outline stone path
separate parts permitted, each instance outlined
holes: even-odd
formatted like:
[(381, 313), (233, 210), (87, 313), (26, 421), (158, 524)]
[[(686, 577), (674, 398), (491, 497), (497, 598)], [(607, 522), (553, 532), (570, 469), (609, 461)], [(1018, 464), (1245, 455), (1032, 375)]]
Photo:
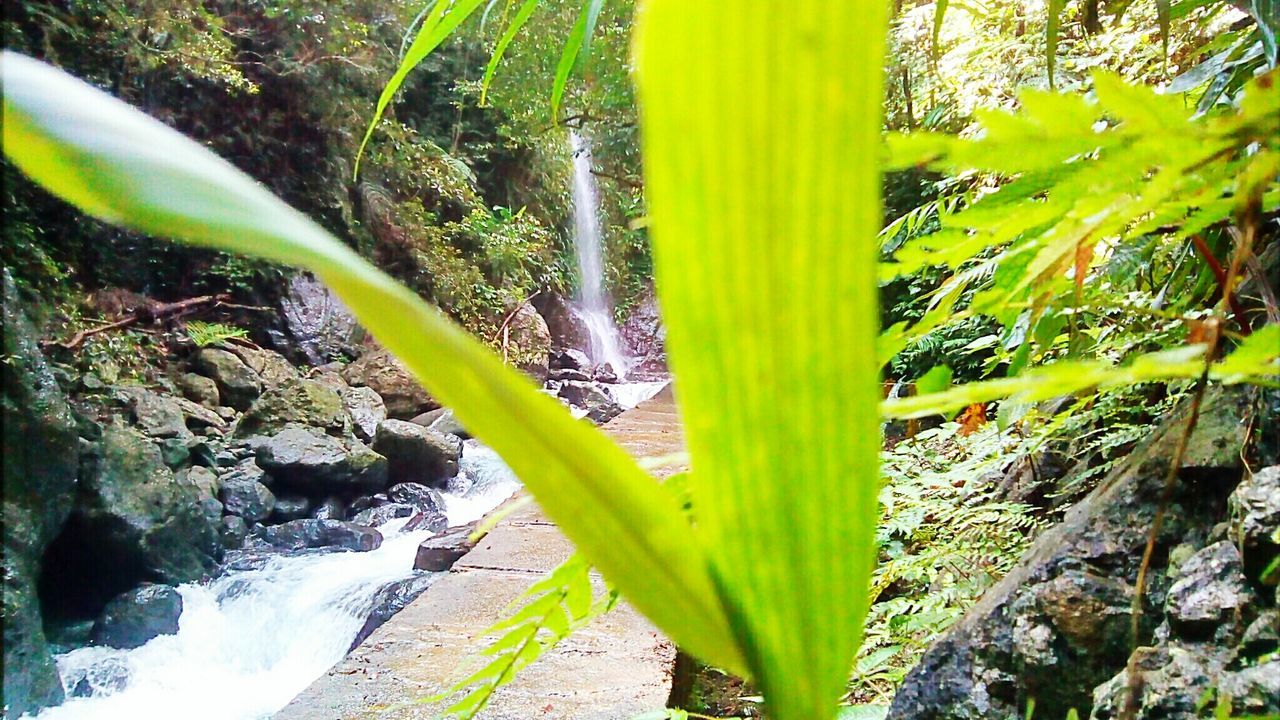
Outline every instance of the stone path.
[[(387, 707), (429, 696), (454, 680), (457, 663), (481, 647), (478, 635), (505, 614), (508, 604), (526, 588), (569, 556), (573, 547), (531, 502), (504, 519), (442, 579), (376, 631), (367, 641), (275, 716), (277, 720), (431, 719), (440, 708), (417, 705), (385, 712)], [(487, 720), (528, 720), (536, 718), (620, 720), (665, 706), (670, 690), (675, 650), (669, 641), (625, 603), (569, 638), (498, 691), (480, 718)], [(605, 430), (636, 457), (659, 457), (684, 449), (669, 385), (658, 396), (608, 423)], [(659, 472), (668, 474), (681, 468), (668, 467)]]

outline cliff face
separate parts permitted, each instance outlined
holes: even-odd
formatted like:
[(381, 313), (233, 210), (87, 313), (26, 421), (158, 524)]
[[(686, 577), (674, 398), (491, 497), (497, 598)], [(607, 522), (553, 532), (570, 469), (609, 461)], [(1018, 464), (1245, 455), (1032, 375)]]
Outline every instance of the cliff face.
[(24, 713), (61, 702), (63, 692), (42, 627), (42, 618), (36, 590), (45, 550), (57, 536), (73, 507), (79, 459), (77, 430), (69, 406), (39, 348), (35, 332), (21, 310), (14, 282), (6, 271), (4, 279), (4, 388), (1, 403), (3, 414), (3, 467), (4, 573), (3, 580), (4, 692), (5, 718), (17, 718)]

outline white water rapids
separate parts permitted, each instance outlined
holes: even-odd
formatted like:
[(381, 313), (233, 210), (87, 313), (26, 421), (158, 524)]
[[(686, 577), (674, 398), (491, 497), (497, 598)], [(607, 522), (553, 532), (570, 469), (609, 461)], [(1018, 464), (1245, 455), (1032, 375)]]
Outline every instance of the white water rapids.
[(592, 157), (589, 140), (571, 129), (570, 138), (573, 155), (574, 177), (572, 197), (575, 217), (574, 240), (579, 272), (580, 288), (574, 309), (588, 330), (591, 360), (596, 364), (609, 363), (619, 379), (624, 379), (630, 366), (630, 360), (623, 350), (621, 340), (612, 315), (612, 302), (604, 288), (604, 278), (598, 192), (591, 168)]
[[(411, 577), (417, 546), (432, 534), (428, 531), (398, 532), (408, 519), (398, 519), (380, 527), (385, 542), (371, 552), (307, 552), (274, 556), (258, 569), (230, 572), (205, 584), (193, 583), (178, 587), (184, 604), (177, 634), (159, 636), (139, 648), (127, 650), (90, 646), (56, 656), (58, 669), (68, 692), (85, 679), (95, 690), (92, 697), (69, 698), (63, 705), (43, 710), (35, 720), (260, 720), (271, 716), (342, 659), (373, 608), (376, 594), (387, 585)], [(473, 439), (465, 443), (456, 490), (443, 492), (450, 527), (481, 518), (520, 488), (518, 479), (493, 450)], [(617, 402), (628, 409), (656, 394), (666, 382), (608, 385)]]
[[(162, 635), (134, 650), (121, 650), (105, 647), (83, 647), (55, 658), (65, 686), (86, 678), (97, 689), (93, 697), (75, 698), (39, 714), (38, 720), (128, 719), (243, 720), (267, 719), (343, 657), (371, 611), (377, 591), (389, 584), (412, 576), (417, 545), (432, 535), (427, 531), (399, 533), (406, 518), (379, 527), (385, 538), (380, 548), (369, 552), (315, 552), (275, 556), (258, 569), (230, 573), (205, 584), (191, 583), (178, 588), (184, 602), (177, 635)], [(520, 483), (493, 451), (475, 441), (467, 441), (461, 463), (462, 492), (444, 494), (450, 527), (467, 523), (485, 514), (516, 492)]]

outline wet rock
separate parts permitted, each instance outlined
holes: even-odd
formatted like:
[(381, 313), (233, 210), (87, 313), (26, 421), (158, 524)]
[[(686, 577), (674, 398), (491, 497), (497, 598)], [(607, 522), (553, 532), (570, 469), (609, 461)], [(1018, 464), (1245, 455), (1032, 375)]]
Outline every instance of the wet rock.
[(462, 442), (459, 438), (432, 430), (410, 422), (395, 420), (387, 420), (380, 425), (373, 445), (374, 450), (387, 458), (390, 477), (402, 482), (414, 482), (434, 486), (443, 486), (447, 479), (456, 475), (462, 451)]
[(419, 414), (408, 421), (422, 426), (428, 427), (446, 412), (446, 408), (441, 407)]
[(449, 529), (440, 534), (423, 541), (419, 546), (416, 554), (414, 566), (416, 570), (435, 572), (442, 572), (448, 570), (474, 547), (474, 543), (469, 539), (474, 528), (474, 524)]
[(125, 399), (129, 406), (134, 420), (140, 429), (149, 436), (156, 438), (186, 438), (192, 435), (186, 424), (186, 419), (181, 409), (173, 399), (140, 387), (127, 386), (116, 389), (120, 396)]
[(593, 380), (600, 383), (613, 384), (619, 383), (619, 377), (616, 369), (610, 363), (604, 363), (595, 369)]
[(424, 529), (434, 532), (442, 532), (447, 526), (448, 522), (443, 498), (437, 490), (415, 483), (404, 483), (391, 487), (388, 493), (390, 500), (397, 503), (402, 503), (412, 506), (416, 511), (413, 517), (405, 526), (404, 531)]
[(125, 688), (129, 679), (129, 668), (127, 659), (123, 657), (107, 657), (93, 664), (92, 671), (88, 668), (80, 668), (72, 675), (66, 679), (66, 684), (69, 689), (68, 694), (72, 697), (92, 697), (96, 695), (109, 695)]
[(318, 365), (331, 360), (353, 356), (357, 353), (364, 334), (351, 312), (331, 290), (309, 274), (301, 273), (290, 279), (285, 295), (281, 300), (281, 314), (283, 322), (283, 331), (278, 339), (278, 345), (295, 349), (309, 364)]
[(1205, 548), (1194, 555), (1179, 568), (1165, 599), (1165, 615), (1173, 631), (1181, 637), (1192, 639), (1209, 639), (1220, 629), (1226, 631), (1228, 635), (1238, 637), (1244, 626), (1241, 621), (1241, 612), (1253, 602), (1253, 594), (1247, 585), (1239, 552), (1231, 542), (1222, 541)]
[(615, 402), (608, 405), (597, 406), (590, 409), (585, 417), (594, 423), (600, 425), (607, 423), (623, 413), (622, 407)]
[(444, 501), (438, 490), (418, 483), (401, 483), (391, 487), (388, 492), (389, 499), (393, 502), (407, 504), (419, 511), (437, 513), (442, 513), (444, 509)]
[(334, 547), (352, 551), (370, 551), (378, 548), (382, 542), (382, 535), (377, 531), (369, 527), (343, 521), (314, 519), (303, 519), (263, 528), (258, 531), (258, 537), (273, 547), (286, 550), (299, 550), (309, 548)]
[(92, 635), (93, 643), (121, 649), (137, 648), (160, 635), (177, 633), (183, 608), (182, 597), (176, 589), (166, 585), (146, 584), (141, 587), (124, 593), (110, 602), (94, 625)]
[[(1215, 687), (1231, 655), (1211, 646), (1197, 644), (1186, 646), (1167, 646), (1139, 649), (1143, 654), (1137, 665), (1143, 680), (1139, 683), (1138, 708), (1133, 720), (1191, 720), (1201, 717), (1197, 707), (1201, 699)], [(1093, 694), (1093, 709), (1090, 720), (1118, 720), (1126, 703), (1130, 685), (1127, 671), (1122, 671), (1114, 677), (1098, 687)]]
[(1280, 527), (1280, 466), (1271, 466), (1260, 470), (1244, 479), (1231, 495), (1229, 502), (1231, 516), (1237, 519), (1237, 530), (1231, 539), (1241, 544), (1246, 574), (1250, 577), (1260, 577), (1263, 572), (1280, 553), (1280, 547), (1274, 540), (1275, 534)]
[(365, 441), (372, 441), (375, 437), (378, 426), (387, 419), (387, 411), (383, 400), (373, 389), (366, 387), (348, 388), (339, 391), (341, 397), (352, 423), (352, 428), (357, 437)]
[(219, 476), (219, 484), (230, 482), (255, 482), (270, 487), (273, 481), (271, 477), (258, 465), (252, 456), (238, 461), (232, 469)]
[(190, 459), (190, 452), (186, 439), (174, 437), (162, 440), (158, 444), (163, 462), (169, 467), (176, 470), (186, 464)]
[(187, 448), (193, 465), (211, 468), (216, 466), (216, 457), (219, 445), (213, 440), (196, 438), (187, 442)]
[(350, 514), (357, 514), (371, 508), (387, 504), (391, 501), (385, 493), (379, 493), (373, 495), (365, 496), (358, 498), (350, 504), (349, 511)]
[(336, 497), (329, 497), (320, 502), (312, 512), (312, 518), (319, 519), (344, 520), (347, 518), (346, 507), (342, 500)]
[(343, 379), (353, 387), (364, 386), (372, 389), (383, 399), (389, 418), (408, 419), (440, 405), (418, 384), (406, 367), (387, 350), (379, 349), (367, 352), (354, 362), (344, 368), (342, 372)]
[(241, 517), (248, 523), (263, 521), (270, 516), (277, 501), (270, 489), (260, 482), (245, 474), (233, 473), (222, 479), (219, 498), (223, 504), (225, 513)]
[(193, 363), (196, 370), (201, 374), (212, 379), (216, 383), (222, 402), (237, 410), (245, 411), (262, 392), (262, 383), (257, 374), (232, 352), (217, 348), (203, 348), (196, 355)]
[(427, 574), (416, 574), (411, 577), (388, 585), (380, 590), (374, 597), (373, 608), (365, 623), (355, 637), (348, 651), (349, 653), (365, 641), (374, 631), (424, 592), (439, 576)]
[(471, 435), (455, 416), (452, 410), (445, 408), (443, 413), (428, 425), (431, 430), (448, 435), (452, 435), (464, 440), (472, 437)]
[(586, 371), (575, 369), (566, 368), (564, 369), (555, 369), (550, 371), (548, 377), (551, 380), (563, 382), (567, 381), (582, 382), (588, 382), (592, 380), (592, 376)]
[(236, 437), (249, 437), (255, 435), (271, 435), (292, 424), (316, 428), (333, 435), (341, 435), (347, 427), (346, 405), (337, 392), (330, 388), (313, 381), (294, 379), (264, 392), (239, 419), (235, 431)]
[(552, 293), (543, 293), (534, 298), (533, 303), (543, 318), (554, 346), (564, 348), (584, 349), (590, 347), (590, 332), (586, 324), (565, 299)]
[(261, 380), (264, 391), (272, 390), (301, 379), (301, 375), (297, 370), (285, 357), (269, 349), (239, 345), (229, 346), (228, 350), (236, 355), (252, 370), (258, 375)]
[[(157, 448), (136, 430), (114, 426), (104, 431), (100, 457), (93, 458), (84, 471), (80, 496), (73, 519), (78, 536), (86, 543), (84, 560), (99, 566), (99, 572), (111, 574), (115, 568), (125, 569), (175, 585), (198, 579), (215, 566), (219, 550), (217, 534), (201, 504), (201, 492), (194, 485), (177, 482), (173, 474), (163, 463)], [(130, 572), (122, 573), (117, 582), (126, 582)]]
[(312, 503), (308, 498), (296, 496), (277, 497), (270, 516), (271, 521), (277, 523), (306, 518), (310, 516)]
[(632, 379), (657, 379), (666, 375), (665, 327), (662, 323), (657, 298), (651, 283), (634, 303), (624, 322), (619, 326), (619, 333), (632, 356), (632, 365), (628, 370), (628, 377)]
[(227, 515), (221, 519), (220, 528), (220, 541), (225, 549), (237, 549), (242, 547), (249, 532), (248, 524), (241, 516)]
[(352, 524), (368, 527), (376, 527), (384, 524), (393, 519), (408, 517), (414, 514), (415, 508), (408, 504), (392, 502), (367, 509), (356, 514), (351, 520)]
[(217, 497), (221, 486), (218, 477), (211, 469), (201, 466), (193, 466), (185, 472), (185, 481), (200, 491), (203, 496), (210, 497)]
[(507, 321), (504, 338), (506, 355), (513, 364), (540, 383), (547, 378), (550, 351), (552, 343), (548, 326), (545, 320), (532, 305), (525, 303), (519, 307)]
[(227, 427), (227, 420), (216, 411), (181, 397), (173, 397), (173, 401), (182, 412), (187, 427), (193, 429), (215, 429), (223, 432)]
[(376, 491), (385, 488), (387, 483), (387, 459), (355, 440), (334, 438), (314, 430), (293, 426), (280, 431), (261, 444), (257, 451), (257, 462), (283, 487), (290, 488), (310, 497), (323, 497), (333, 493), (353, 493), (361, 491)]
[[(1088, 711), (1094, 702), (1096, 688), (1124, 669), (1129, 656), (1129, 607), (1139, 566), (1169, 462), (1185, 425), (1188, 406), (1184, 404), (1140, 447), (1119, 462), (1090, 495), (1069, 510), (1061, 523), (1043, 532), (1019, 565), (988, 591), (966, 616), (936, 641), (904, 679), (887, 716), (896, 720), (923, 720), (937, 718), (1020, 718), (1032, 696), (1040, 707)], [(1183, 472), (1156, 547), (1156, 558), (1166, 558), (1175, 546), (1190, 541), (1202, 542), (1207, 530), (1221, 517), (1231, 485), (1240, 477), (1239, 452), (1253, 407), (1248, 393), (1213, 390), (1206, 396)], [(1148, 594), (1151, 603), (1160, 608), (1170, 584), (1162, 566), (1153, 566)], [(1146, 612), (1140, 630), (1143, 644), (1149, 644), (1161, 613)], [(1173, 679), (1192, 667), (1171, 670)]]
[[(565, 348), (552, 353), (550, 357), (550, 370), (557, 370), (584, 371), (591, 367), (591, 361), (583, 351), (573, 348)], [(587, 379), (584, 372), (583, 379)]]
[(216, 382), (210, 378), (194, 373), (186, 373), (179, 377), (177, 385), (187, 399), (209, 409), (214, 410), (221, 405), (220, 397)]
[(447, 515), (442, 512), (418, 511), (401, 527), (401, 532), (413, 532), (421, 530), (437, 533), (444, 531), (448, 525)]
[(1218, 696), (1231, 698), (1231, 708), (1234, 716), (1273, 717), (1280, 712), (1280, 659), (1274, 658), (1265, 663), (1224, 674), (1217, 686)]
[(602, 424), (621, 414), (622, 410), (615, 400), (597, 384), (593, 382), (573, 381), (564, 381), (558, 392), (559, 396), (575, 406), (587, 410), (587, 417), (597, 424)]
[(306, 378), (331, 388), (340, 393), (352, 387), (341, 377), (341, 372), (345, 365), (344, 363), (329, 363), (328, 365), (313, 369)]
[(73, 507), (79, 462), (77, 423), (38, 345), (39, 337), (23, 313), (15, 283), (6, 269), (3, 274), (4, 362), (0, 364), (4, 387), (2, 399), (3, 419), (3, 700), (7, 717), (17, 717), (63, 701), (64, 694), (46, 638), (36, 585), (43, 572), (45, 551), (59, 534)]

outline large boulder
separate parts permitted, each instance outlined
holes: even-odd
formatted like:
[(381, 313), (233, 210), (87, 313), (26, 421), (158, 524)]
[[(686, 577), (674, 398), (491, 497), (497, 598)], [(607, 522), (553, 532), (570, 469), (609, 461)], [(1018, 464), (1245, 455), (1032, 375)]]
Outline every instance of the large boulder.
[(598, 383), (587, 381), (579, 381), (569, 380), (563, 382), (558, 391), (558, 395), (573, 405), (586, 411), (586, 417), (597, 424), (603, 424), (622, 414), (622, 408), (609, 393), (604, 390)]
[(241, 411), (246, 410), (261, 393), (262, 385), (260, 377), (235, 354), (225, 349), (208, 347), (200, 350), (194, 358), (193, 365), (199, 373), (214, 380), (217, 386), (221, 400), (227, 405)]
[(329, 434), (340, 435), (346, 430), (347, 422), (346, 406), (337, 392), (323, 384), (309, 380), (290, 379), (275, 387), (264, 392), (240, 418), (236, 425), (235, 436), (242, 437), (273, 434), (292, 424), (318, 428)]
[(155, 438), (189, 438), (193, 436), (186, 423), (186, 417), (181, 407), (175, 399), (138, 386), (123, 386), (117, 389), (118, 394), (129, 404), (134, 421), (145, 434)]
[(355, 357), (365, 334), (351, 312), (331, 290), (309, 274), (301, 273), (290, 279), (285, 294), (280, 303), (283, 330), (271, 333), (277, 346), (295, 351), (311, 365), (320, 365), (332, 360)]
[(6, 270), (3, 277), (4, 354), (7, 361), (0, 364), (4, 387), (1, 403), (3, 410), (3, 684), (4, 718), (11, 719), (63, 701), (64, 693), (46, 640), (36, 584), (42, 573), (45, 550), (58, 535), (73, 507), (79, 460), (77, 429), (71, 410), (38, 346), (38, 337), (22, 311), (15, 284)]
[(458, 474), (458, 463), (462, 453), (463, 443), (458, 437), (441, 433), (411, 422), (396, 420), (387, 420), (379, 426), (373, 445), (375, 450), (387, 458), (389, 475), (395, 482), (408, 482), (437, 487), (445, 487), (448, 479)]
[(585, 351), (590, 347), (590, 331), (585, 322), (568, 301), (561, 296), (550, 293), (536, 295), (532, 302), (546, 323), (553, 346), (563, 348), (573, 348)]
[(179, 619), (184, 608), (181, 594), (172, 586), (147, 583), (138, 588), (125, 592), (108, 603), (102, 614), (94, 624), (92, 632), (92, 643), (122, 649), (130, 649), (140, 647), (159, 635), (178, 633)]
[(508, 320), (504, 329), (503, 346), (505, 355), (510, 362), (540, 382), (547, 378), (552, 340), (546, 321), (531, 304), (525, 303), (516, 310)]
[[(1118, 463), (1089, 496), (1071, 509), (1060, 524), (1044, 532), (1020, 563), (927, 651), (917, 666), (909, 672), (892, 703), (889, 719), (913, 720), (1022, 717), (1030, 697), (1042, 708), (1076, 708), (1084, 717), (1094, 704), (1094, 689), (1125, 668), (1131, 651), (1130, 624), (1134, 585), (1171, 458), (1185, 428), (1188, 407), (1184, 404), (1139, 448)], [(1146, 608), (1162, 608), (1175, 582), (1165, 567), (1176, 545), (1199, 547), (1208, 544), (1209, 531), (1222, 518), (1227, 496), (1241, 475), (1240, 455), (1255, 407), (1248, 392), (1213, 391), (1206, 396), (1197, 429), (1191, 436), (1165, 523), (1156, 541), (1155, 561), (1148, 579)], [(1185, 608), (1200, 633), (1217, 607), (1239, 602), (1216, 590), (1202, 596), (1203, 586), (1187, 587)], [(1147, 611), (1140, 620), (1140, 644), (1150, 644), (1162, 613)]]
[(300, 519), (273, 526), (262, 528), (258, 531), (258, 537), (272, 547), (284, 550), (297, 550), (328, 547), (360, 552), (374, 550), (380, 547), (383, 539), (381, 534), (372, 528), (338, 520)]
[(140, 579), (153, 580), (175, 585), (199, 579), (215, 567), (219, 552), (218, 532), (203, 509), (202, 490), (190, 482), (180, 482), (163, 462), (158, 449), (136, 430), (113, 426), (104, 431), (99, 455), (91, 457), (85, 468), (80, 496), (71, 522), (82, 544), (82, 562), (92, 566), (101, 583), (100, 591), (114, 596)]
[(335, 438), (309, 428), (290, 426), (257, 445), (257, 464), (268, 472), (279, 486), (314, 498), (321, 498), (333, 494), (355, 495), (364, 492), (376, 492), (386, 488), (388, 475), (387, 459), (354, 439)]
[(217, 384), (213, 379), (191, 372), (182, 374), (178, 379), (177, 385), (187, 399), (209, 409), (214, 410), (221, 405)]
[(287, 383), (301, 379), (301, 375), (295, 367), (283, 356), (278, 353), (268, 349), (241, 345), (232, 345), (227, 348), (243, 361), (245, 365), (255, 372), (261, 380), (264, 391), (277, 388)]
[(373, 389), (383, 400), (389, 417), (406, 420), (426, 411), (440, 406), (421, 386), (404, 365), (387, 350), (377, 349), (367, 352), (354, 362), (344, 367), (341, 374), (343, 379), (353, 387), (365, 386)]
[(221, 482), (219, 498), (223, 505), (226, 514), (242, 517), (248, 523), (260, 522), (268, 518), (277, 504), (275, 496), (263, 483), (245, 474), (231, 474)]

